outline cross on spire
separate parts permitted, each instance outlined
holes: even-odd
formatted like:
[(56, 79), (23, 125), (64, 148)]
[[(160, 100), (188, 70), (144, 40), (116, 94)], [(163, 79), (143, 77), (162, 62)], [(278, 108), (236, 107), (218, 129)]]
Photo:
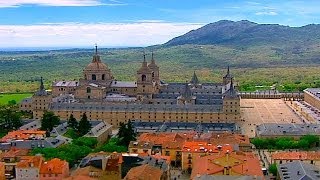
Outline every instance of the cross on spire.
[(98, 52), (98, 47), (96, 42), (95, 44), (95, 53), (97, 56)]

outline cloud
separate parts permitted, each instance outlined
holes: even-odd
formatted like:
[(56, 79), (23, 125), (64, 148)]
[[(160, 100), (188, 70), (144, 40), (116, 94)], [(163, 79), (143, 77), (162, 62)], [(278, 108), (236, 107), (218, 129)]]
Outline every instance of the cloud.
[(89, 46), (95, 43), (97, 43), (103, 46), (145, 46), (163, 43), (176, 36), (181, 35), (191, 30), (201, 27), (204, 24), (188, 23), (171, 23), (161, 22), (157, 23), (153, 22), (143, 22), (141, 23), (99, 23), (93, 24), (73, 23), (49, 24), (51, 23), (34, 25), (0, 25), (0, 47), (62, 47), (70, 47)]
[(261, 12), (256, 12), (255, 15), (268, 15), (273, 16), (278, 15), (278, 13), (274, 11), (265, 11)]
[(114, 0), (109, 0), (108, 2), (104, 3), (101, 2), (101, 0), (2, 0), (4, 1), (0, 1), (0, 8), (13, 7), (18, 7), (24, 5), (30, 5), (49, 6), (116, 6), (127, 5), (127, 4), (120, 1)]

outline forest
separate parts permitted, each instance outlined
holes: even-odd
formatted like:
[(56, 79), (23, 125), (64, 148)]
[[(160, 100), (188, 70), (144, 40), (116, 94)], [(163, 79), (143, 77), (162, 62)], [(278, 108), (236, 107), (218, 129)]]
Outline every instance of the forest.
[[(264, 46), (256, 46), (242, 49), (219, 45), (180, 45), (171, 47), (155, 46), (144, 48), (98, 49), (103, 62), (107, 63), (113, 74), (117, 80), (130, 80), (134, 81), (136, 72), (143, 61), (143, 53), (145, 50), (147, 59), (151, 60), (151, 51), (153, 51), (156, 61), (160, 67), (161, 79), (167, 82), (184, 82), (191, 79), (194, 70), (197, 74), (201, 82), (221, 82), (223, 76), (226, 72), (227, 66), (230, 66), (231, 72), (240, 86), (240, 91), (254, 91), (262, 89), (269, 89), (273, 84), (281, 91), (300, 91), (308, 87), (320, 87), (319, 61), (320, 53), (315, 48), (299, 54), (295, 54), (284, 48), (282, 49)], [(33, 92), (38, 88), (40, 77), (44, 77), (46, 87), (50, 88), (52, 82), (56, 80), (72, 80), (82, 78), (82, 71), (85, 67), (91, 61), (93, 53), (93, 49), (68, 49), (66, 50), (40, 51), (22, 51), (18, 52), (12, 51), (0, 52), (0, 93), (10, 93)]]

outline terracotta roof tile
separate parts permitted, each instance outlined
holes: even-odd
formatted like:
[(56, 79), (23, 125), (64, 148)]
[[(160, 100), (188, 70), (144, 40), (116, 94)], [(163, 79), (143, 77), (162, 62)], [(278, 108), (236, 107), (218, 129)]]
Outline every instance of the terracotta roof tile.
[(0, 154), (0, 158), (2, 159), (3, 158), (13, 158), (22, 156), (26, 156), (28, 154), (29, 150), (25, 149), (20, 149), (12, 148), (8, 151)]
[(20, 160), (21, 161), (17, 163), (16, 167), (19, 168), (26, 168), (35, 167), (40, 169), (41, 164), (43, 160), (43, 157), (41, 156), (22, 156)]
[(209, 175), (220, 174), (224, 172), (225, 165), (230, 167), (231, 176), (233, 174), (232, 173), (251, 176), (263, 176), (259, 160), (254, 154), (250, 153), (245, 153), (231, 152), (233, 153), (228, 153), (227, 157), (227, 153), (223, 153), (216, 155), (209, 155), (201, 157), (196, 158), (194, 161), (193, 170), (192, 169), (191, 179), (196, 176), (199, 175), (203, 175), (207, 174)]
[(12, 140), (25, 140), (33, 138), (40, 139), (43, 137), (45, 137), (46, 131), (30, 130), (18, 130), (14, 131), (8, 132), (8, 134), (0, 139), (1, 142), (8, 142)]
[(52, 159), (43, 163), (41, 166), (40, 170), (40, 174), (62, 174), (64, 170), (65, 167), (69, 168), (68, 162), (64, 160), (61, 160), (57, 158), (53, 158), (55, 159)]
[(320, 160), (320, 152), (313, 152), (302, 151), (298, 152), (282, 152), (274, 153), (271, 155), (273, 160)]
[(210, 143), (199, 141), (193, 141), (191, 142), (185, 142), (183, 143), (182, 152), (186, 152), (195, 153), (199, 152), (200, 153), (207, 152), (211, 153), (220, 152), (229, 152), (233, 151), (233, 147), (229, 144), (219, 145), (213, 145)]
[(159, 169), (155, 167), (151, 166), (147, 164), (145, 164), (140, 166), (132, 168), (131, 168), (124, 179), (127, 180), (142, 180), (149, 179), (160, 180), (162, 173), (163, 172)]

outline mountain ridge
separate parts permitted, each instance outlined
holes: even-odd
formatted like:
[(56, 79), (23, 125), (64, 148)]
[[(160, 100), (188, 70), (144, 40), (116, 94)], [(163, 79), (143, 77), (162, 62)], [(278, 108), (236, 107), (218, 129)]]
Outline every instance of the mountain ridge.
[(259, 45), (286, 46), (311, 44), (320, 42), (320, 24), (311, 24), (299, 27), (293, 27), (276, 24), (260, 24), (246, 20), (236, 21), (225, 20), (221, 20), (216, 22), (205, 25), (195, 30), (192, 30), (180, 36), (174, 38), (163, 44), (163, 46), (172, 46), (189, 44), (206, 45), (223, 45), (236, 47), (243, 46), (247, 47)]

